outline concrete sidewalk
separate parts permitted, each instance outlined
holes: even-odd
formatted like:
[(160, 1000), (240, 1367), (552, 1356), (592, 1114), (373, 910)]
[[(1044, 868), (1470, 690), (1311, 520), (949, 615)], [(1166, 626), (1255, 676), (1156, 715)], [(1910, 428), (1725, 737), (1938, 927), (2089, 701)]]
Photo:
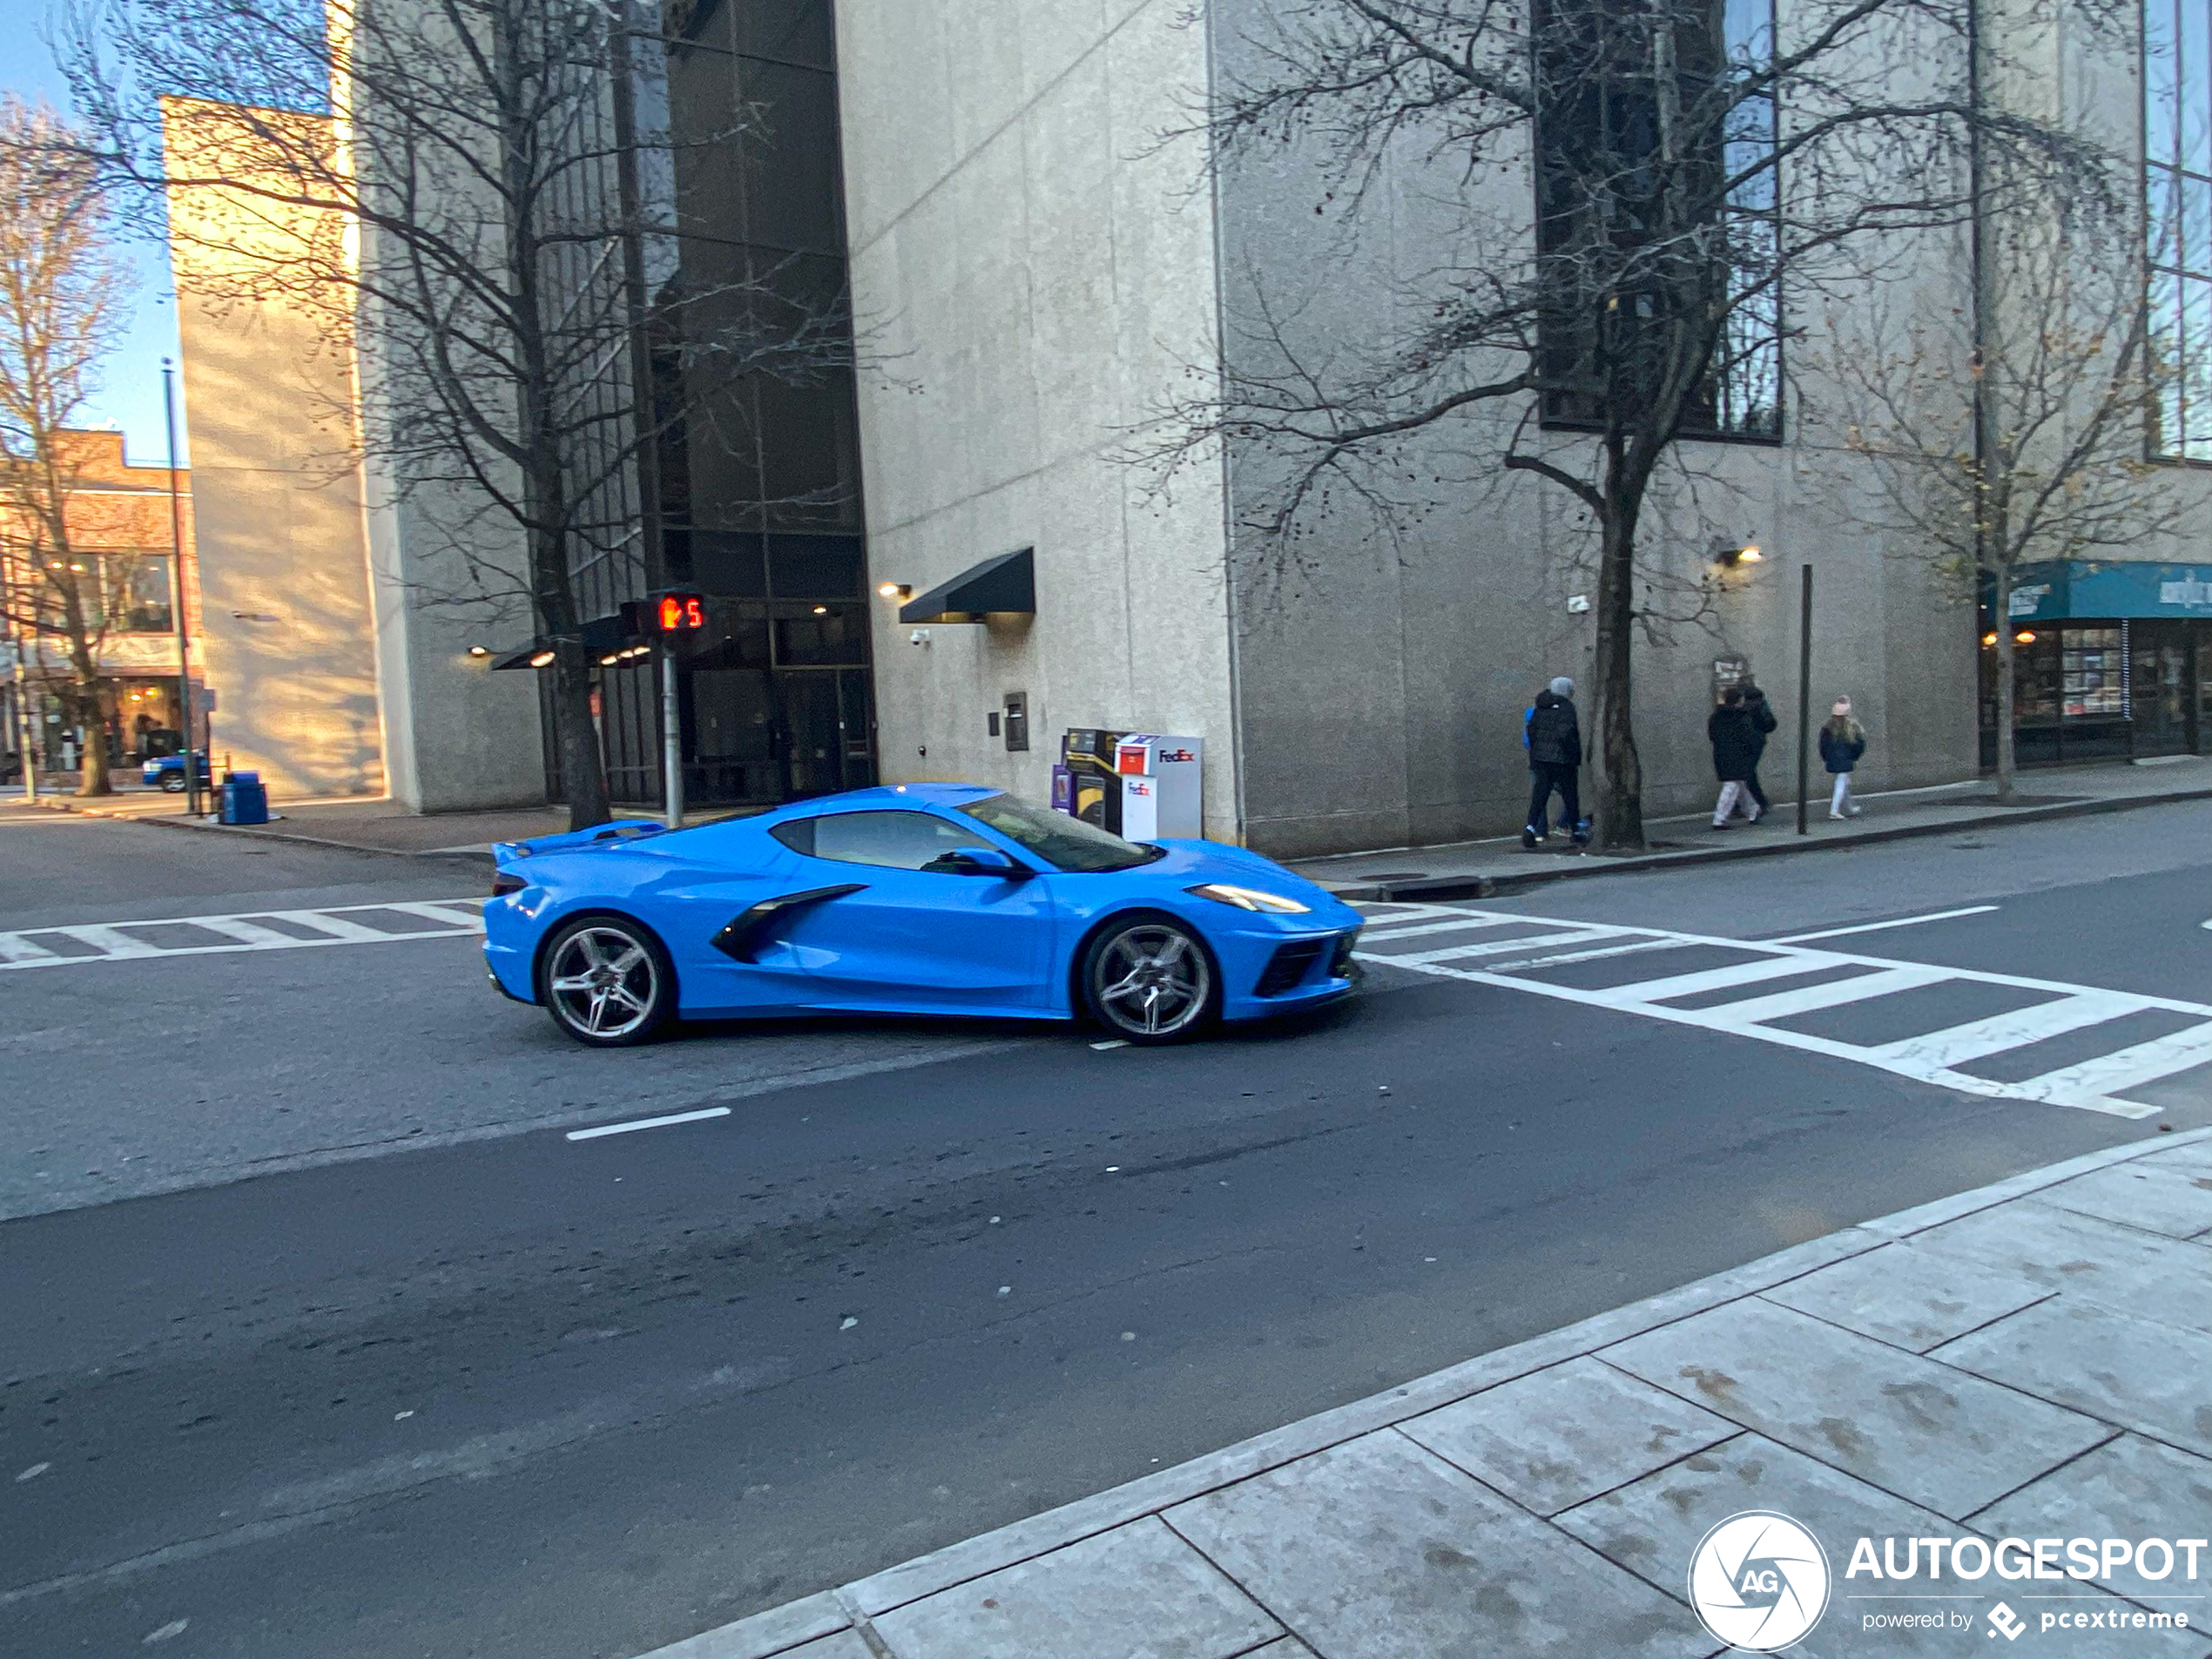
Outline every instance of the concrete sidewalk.
[(1848, 1569), (1864, 1537), (1901, 1555), (1918, 1540), (2029, 1541), (1997, 1566), (2032, 1560), (2034, 1540), (2202, 1540), (2212, 1527), (2212, 1130), (2149, 1137), (1841, 1232), (1515, 1346), (658, 1651), (651, 1659), (1394, 1659), (1705, 1656), (1725, 1650), (1690, 1608), (1689, 1565), (1710, 1528), (1744, 1510), (1780, 1512), (1812, 1533), (1826, 1556), (1827, 1609), (1792, 1655), (2212, 1654), (2212, 1549), (2160, 1576), (2123, 1561), (2102, 1579), (2006, 1570), (1906, 1582)]
[(2212, 758), (2185, 756), (2136, 764), (2110, 762), (2032, 772), (2020, 777), (2020, 805), (2000, 807), (1988, 779), (1862, 797), (1863, 816), (1841, 823), (1828, 820), (1824, 787), (1809, 816), (1809, 833), (1795, 833), (1795, 803), (1774, 793), (1774, 812), (1757, 825), (1712, 830), (1710, 812), (1647, 822), (1652, 851), (1640, 855), (1612, 855), (1577, 852), (1557, 838), (1533, 852), (1521, 848), (1518, 836), (1297, 861), (1290, 867), (1350, 900), (1483, 898), (1558, 880), (1873, 844), (1903, 839), (2212, 797)]
[[(211, 815), (188, 816), (180, 795), (135, 789), (105, 797), (41, 796), (35, 804), (42, 808), (185, 829), (300, 842), (357, 851), (411, 856), (462, 856), (488, 860), (493, 843), (561, 833), (569, 827), (567, 808), (551, 806), (424, 814), (407, 813), (388, 798), (271, 801), (272, 822), (265, 826), (225, 826)], [(695, 825), (732, 814), (719, 808), (691, 815), (687, 821)], [(647, 810), (617, 807), (616, 819), (650, 819), (658, 815)], [(20, 788), (0, 792), (0, 803), (24, 800)]]

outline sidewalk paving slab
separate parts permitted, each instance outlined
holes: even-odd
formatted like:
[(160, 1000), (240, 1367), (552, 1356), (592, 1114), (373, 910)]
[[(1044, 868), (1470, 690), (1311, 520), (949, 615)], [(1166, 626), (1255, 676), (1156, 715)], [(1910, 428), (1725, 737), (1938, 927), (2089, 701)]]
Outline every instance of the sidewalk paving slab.
[[(2033, 1515), (2044, 1534), (2202, 1536), (2212, 1438), (2212, 1335), (2199, 1324), (2212, 1291), (2212, 1247), (2058, 1207), (2054, 1190), (2101, 1170), (2156, 1172), (2152, 1184), (2110, 1183), (2117, 1194), (2155, 1190), (2168, 1172), (2212, 1170), (2212, 1130), (2138, 1139), (1831, 1235), (1493, 1353), (660, 1650), (652, 1659), (846, 1659), (826, 1641), (856, 1635), (874, 1659), (1058, 1651), (1054, 1618), (1136, 1632), (1098, 1650), (1129, 1655), (1220, 1650), (1222, 1610), (1242, 1605), (1160, 1541), (1177, 1535), (1287, 1636), (1238, 1650), (1325, 1659), (1474, 1655), (1715, 1653), (1686, 1602), (1689, 1555), (1707, 1528), (1745, 1507), (1782, 1509), (1846, 1548), (1856, 1535), (2006, 1536)], [(1192, 1649), (1166, 1647), (1172, 1624), (1129, 1621), (1150, 1605), (1143, 1569), (1116, 1570), (1123, 1548), (1201, 1597)], [(2099, 1607), (2174, 1608), (2137, 1584), (2025, 1586), (1991, 1581), (1974, 1608), (2062, 1592)], [(2129, 1654), (2212, 1655), (2209, 1602), (2189, 1629), (2129, 1632)], [(1858, 1612), (1832, 1608), (1797, 1654), (1865, 1654)], [(2094, 1652), (2076, 1634), (2032, 1623), (2008, 1655)], [(1959, 1653), (1958, 1633), (1882, 1632), (1881, 1654)], [(1896, 1306), (1878, 1293), (1893, 1272)]]
[(1602, 1350), (1599, 1357), (1660, 1387), (1683, 1393), (1737, 1423), (1939, 1514), (1960, 1518), (2111, 1436), (2103, 1423), (1753, 1297)]
[(1885, 842), (2212, 798), (2212, 757), (2179, 755), (2148, 763), (2104, 763), (2037, 771), (2021, 780), (2022, 805), (2000, 806), (1987, 779), (1860, 797), (1863, 815), (1838, 823), (1826, 819), (1824, 796), (1809, 816), (1808, 833), (1796, 834), (1794, 803), (1781, 802), (1757, 824), (1713, 830), (1709, 812), (1646, 821), (1652, 851), (1617, 855), (1578, 851), (1554, 840), (1532, 852), (1522, 848), (1517, 836), (1291, 860), (1289, 867), (1347, 900), (1445, 900), (1495, 896), (1563, 880), (1881, 844)]
[(2212, 1335), (2128, 1316), (2101, 1305), (2062, 1297), (2051, 1298), (1933, 1351), (1931, 1357), (1942, 1364), (2000, 1380), (2025, 1393), (2069, 1406), (2197, 1453), (2212, 1457)]

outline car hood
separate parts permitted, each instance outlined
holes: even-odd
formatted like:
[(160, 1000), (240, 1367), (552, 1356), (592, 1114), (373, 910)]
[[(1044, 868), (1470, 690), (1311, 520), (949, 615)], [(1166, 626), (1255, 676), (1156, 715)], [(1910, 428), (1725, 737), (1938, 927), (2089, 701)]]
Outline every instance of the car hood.
[(1184, 886), (1215, 881), (1251, 887), (1308, 903), (1325, 925), (1343, 925), (1362, 920), (1325, 889), (1273, 860), (1244, 847), (1198, 840), (1164, 840), (1153, 843), (1163, 848), (1166, 856), (1135, 869), (1153, 878), (1171, 880)]

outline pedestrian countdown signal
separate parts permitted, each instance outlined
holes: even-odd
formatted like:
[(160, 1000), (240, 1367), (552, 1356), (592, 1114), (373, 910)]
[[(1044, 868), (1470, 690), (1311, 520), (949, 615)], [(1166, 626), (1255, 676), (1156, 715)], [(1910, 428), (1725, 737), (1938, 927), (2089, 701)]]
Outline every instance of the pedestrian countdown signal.
[(658, 631), (664, 634), (673, 634), (697, 631), (705, 627), (705, 600), (703, 596), (694, 593), (674, 592), (662, 595), (657, 599), (655, 616)]

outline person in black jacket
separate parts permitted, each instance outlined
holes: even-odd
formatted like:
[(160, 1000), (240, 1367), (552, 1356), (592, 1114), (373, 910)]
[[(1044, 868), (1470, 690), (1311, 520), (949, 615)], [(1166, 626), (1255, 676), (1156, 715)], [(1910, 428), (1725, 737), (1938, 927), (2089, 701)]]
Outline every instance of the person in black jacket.
[(1538, 695), (1524, 722), (1531, 781), (1530, 803), (1522, 836), (1524, 848), (1534, 848), (1547, 837), (1549, 799), (1555, 790), (1561, 799), (1561, 827), (1569, 831), (1575, 846), (1586, 845), (1588, 834), (1580, 814), (1578, 772), (1583, 756), (1571, 679), (1560, 676)]
[(1713, 828), (1729, 828), (1729, 820), (1740, 806), (1750, 821), (1756, 822), (1760, 813), (1747, 786), (1758, 759), (1760, 739), (1740, 687), (1731, 685), (1723, 691), (1722, 701), (1709, 718), (1708, 734), (1712, 748), (1716, 772), (1722, 786), (1713, 813)]
[(1763, 690), (1747, 679), (1743, 685), (1744, 705), (1756, 735), (1750, 776), (1746, 779), (1748, 792), (1762, 816), (1771, 808), (1758, 776), (1758, 768), (1768, 738), (1777, 728), (1778, 722)]

